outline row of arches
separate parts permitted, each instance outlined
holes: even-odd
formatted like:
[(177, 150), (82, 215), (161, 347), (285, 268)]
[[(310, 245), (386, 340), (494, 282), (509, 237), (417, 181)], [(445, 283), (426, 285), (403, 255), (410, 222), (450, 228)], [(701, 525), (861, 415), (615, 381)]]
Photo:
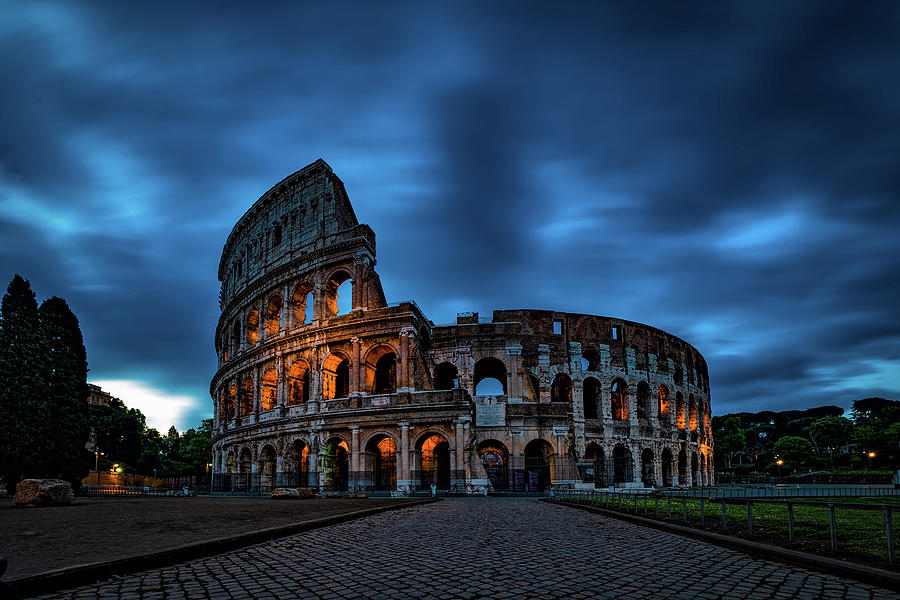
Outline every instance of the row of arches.
[(291, 291), (271, 293), (255, 304), (251, 304), (242, 314), (235, 317), (223, 331), (220, 346), (221, 361), (225, 362), (237, 355), (243, 348), (255, 346), (263, 336), (267, 338), (278, 335), (281, 331), (302, 326), (318, 319), (325, 319), (350, 312), (352, 308), (353, 282), (350, 272), (340, 269), (331, 274), (319, 290), (309, 281), (304, 281), (295, 285)]
[[(639, 481), (646, 487), (666, 487), (682, 485), (710, 486), (712, 465), (708, 455), (681, 448), (676, 457), (670, 448), (663, 448), (658, 457), (652, 448), (646, 447), (640, 451), (638, 473), (634, 472), (635, 462), (630, 449), (622, 444), (617, 444), (609, 455), (599, 444), (590, 444), (586, 449), (581, 469), (583, 483), (593, 483), (597, 488), (633, 481)], [(687, 468), (690, 455), (690, 469)]]

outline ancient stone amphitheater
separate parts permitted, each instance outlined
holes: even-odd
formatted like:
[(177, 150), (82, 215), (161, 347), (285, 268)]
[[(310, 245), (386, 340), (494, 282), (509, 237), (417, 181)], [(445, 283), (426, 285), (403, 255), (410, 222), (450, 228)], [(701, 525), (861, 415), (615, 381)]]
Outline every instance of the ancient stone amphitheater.
[(616, 318), (538, 310), (495, 310), (490, 318), (462, 312), (455, 323), (434, 325), (412, 301), (388, 304), (375, 268), (375, 235), (371, 228), (358, 222), (342, 182), (324, 161), (318, 160), (279, 182), (254, 203), (229, 234), (219, 265), (221, 315), (214, 338), (220, 366), (209, 387), (215, 404), (213, 490), (221, 492), (264, 492), (278, 485), (340, 491), (399, 491), (436, 489), (470, 493), (489, 491), (540, 491), (551, 487), (684, 486), (711, 484), (713, 465), (707, 365), (699, 352), (685, 341), (652, 327)]

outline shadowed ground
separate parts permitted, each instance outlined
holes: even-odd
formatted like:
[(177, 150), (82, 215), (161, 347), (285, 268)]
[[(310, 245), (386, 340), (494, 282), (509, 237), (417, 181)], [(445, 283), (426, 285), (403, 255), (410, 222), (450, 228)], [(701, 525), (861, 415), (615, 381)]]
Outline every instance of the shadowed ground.
[(314, 519), (404, 501), (388, 499), (322, 499), (277, 501), (267, 498), (104, 497), (100, 498), (78, 498), (75, 504), (66, 507), (16, 508), (8, 498), (0, 504), (0, 554), (9, 559), (9, 568), (4, 579), (79, 564), (120, 558), (164, 549), (168, 547)]
[(775, 562), (756, 559), (735, 551), (569, 508), (528, 500), (466, 499), (397, 510), (162, 569), (151, 570), (106, 583), (74, 589), (45, 598), (426, 598), (763, 598), (897, 598), (897, 594), (873, 586)]

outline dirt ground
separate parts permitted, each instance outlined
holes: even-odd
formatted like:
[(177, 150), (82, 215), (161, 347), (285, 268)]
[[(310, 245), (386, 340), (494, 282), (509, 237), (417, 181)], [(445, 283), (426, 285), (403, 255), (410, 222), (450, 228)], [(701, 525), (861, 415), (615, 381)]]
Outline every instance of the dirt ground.
[(10, 565), (3, 580), (52, 569), (142, 554), (174, 546), (303, 521), (405, 501), (398, 499), (337, 499), (273, 500), (269, 498), (197, 497), (80, 497), (68, 507), (14, 508), (11, 498), (5, 497), (0, 500), (0, 554), (8, 559)]

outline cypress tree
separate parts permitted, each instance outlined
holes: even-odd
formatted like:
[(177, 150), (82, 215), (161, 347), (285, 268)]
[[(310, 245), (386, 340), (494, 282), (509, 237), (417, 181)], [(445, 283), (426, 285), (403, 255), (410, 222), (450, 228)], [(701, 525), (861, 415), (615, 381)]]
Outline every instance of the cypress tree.
[(82, 478), (88, 474), (90, 467), (89, 455), (85, 447), (90, 435), (90, 425), (87, 400), (89, 392), (87, 381), (87, 359), (82, 335), (77, 318), (63, 298), (53, 297), (42, 302), (39, 311), (40, 319), (49, 345), (50, 379), (50, 412), (52, 429), (50, 466), (53, 476), (70, 481), (77, 490)]
[(40, 319), (35, 295), (28, 282), (18, 275), (14, 275), (0, 306), (0, 474), (10, 491), (22, 479), (28, 477), (44, 477), (49, 474), (50, 412), (50, 372), (49, 347)]

